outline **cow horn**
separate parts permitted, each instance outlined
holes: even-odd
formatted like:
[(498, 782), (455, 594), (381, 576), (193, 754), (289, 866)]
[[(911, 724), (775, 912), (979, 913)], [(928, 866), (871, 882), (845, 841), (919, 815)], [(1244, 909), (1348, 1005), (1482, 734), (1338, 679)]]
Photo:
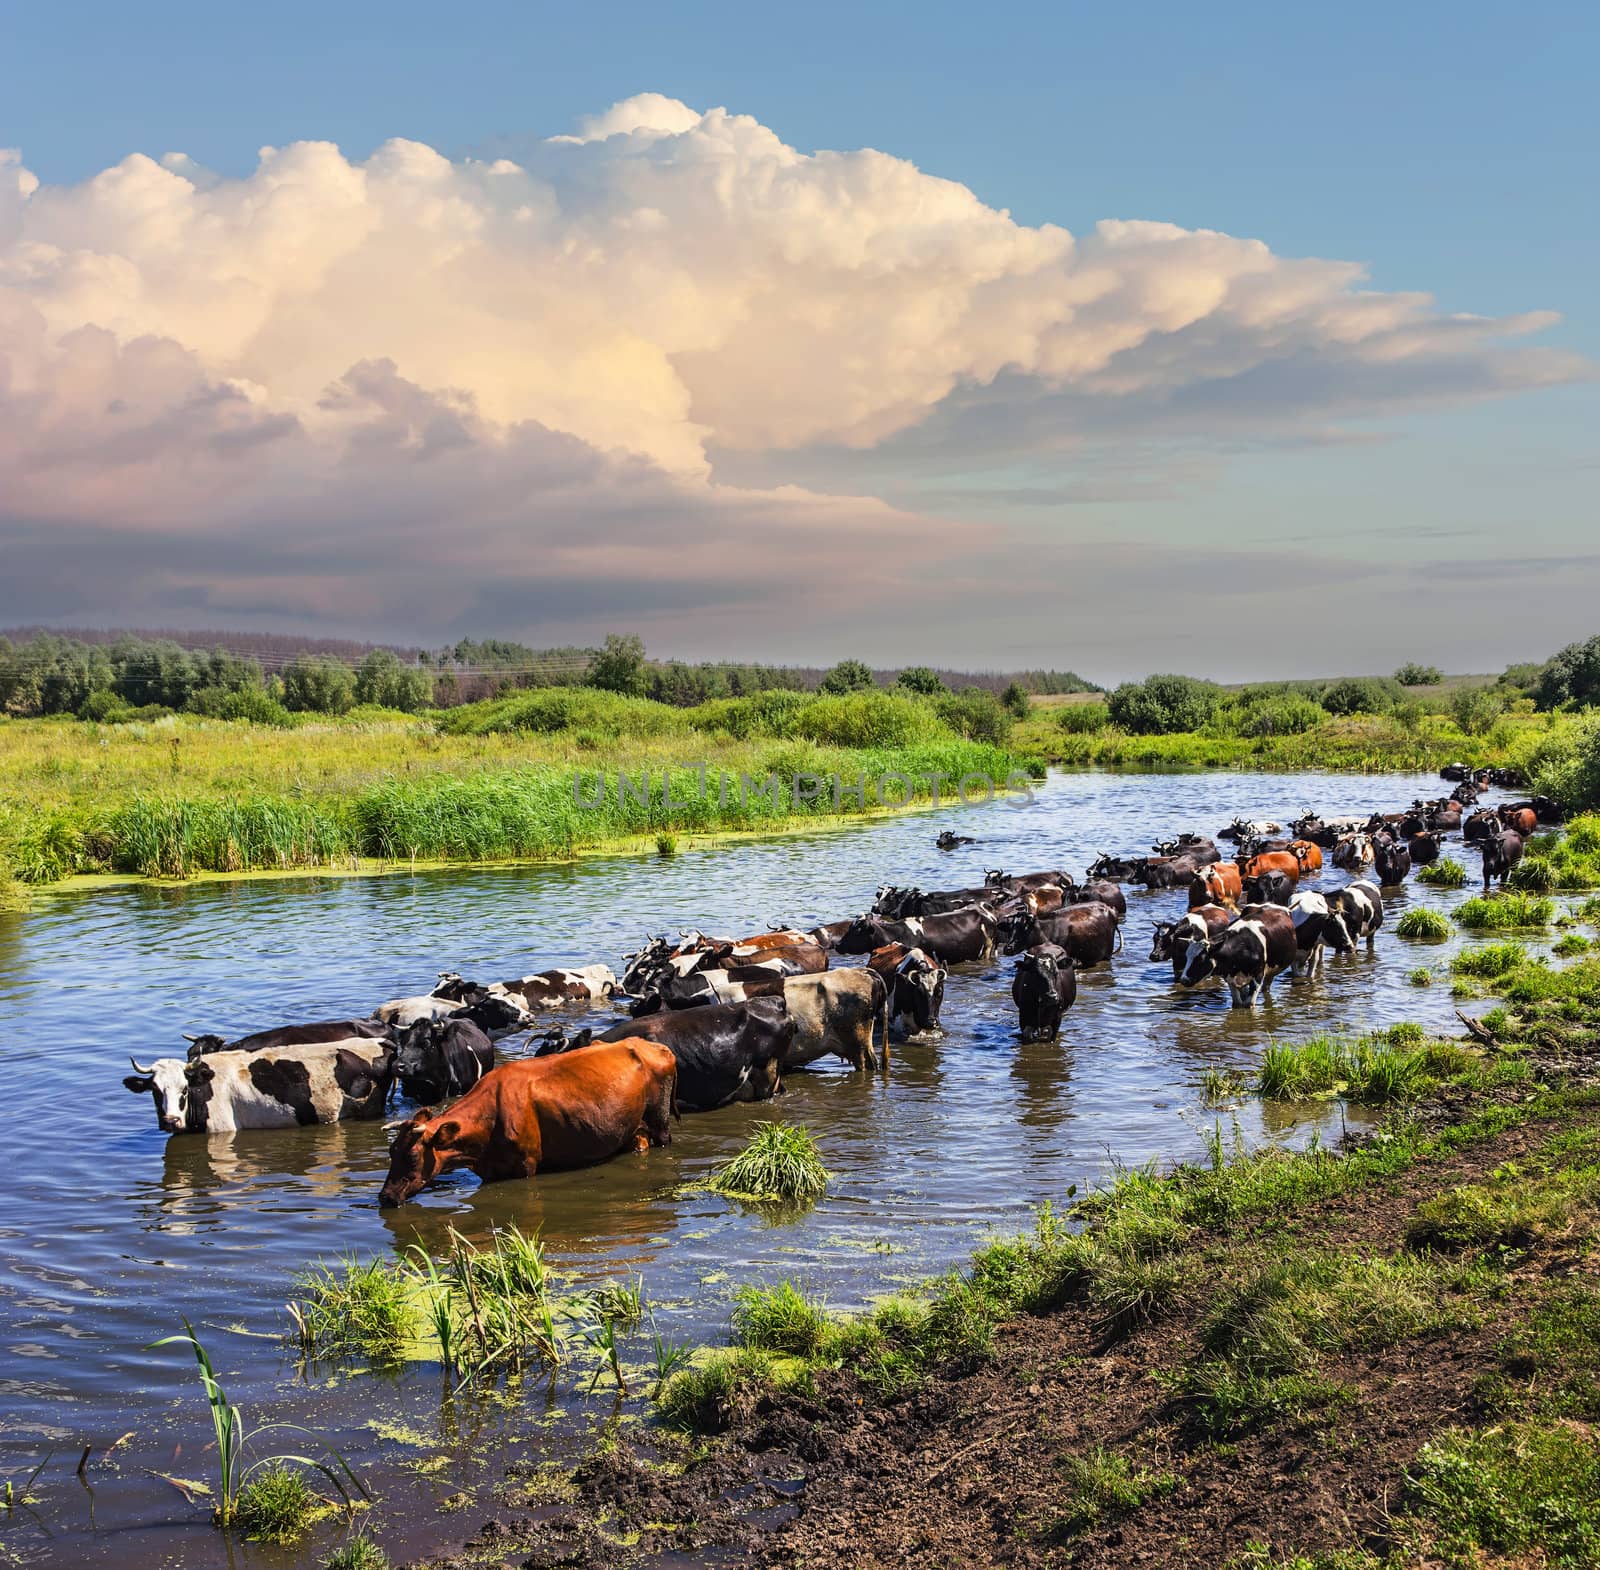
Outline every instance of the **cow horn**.
[(137, 1073), (143, 1076), (151, 1076), (154, 1072), (154, 1064), (148, 1067), (139, 1064), (136, 1059), (130, 1055), (129, 1061)]
[(388, 1132), (401, 1127), (411, 1119), (400, 1119), (382, 1124), (382, 1131)]
[(197, 1042), (201, 1038), (197, 1035), (186, 1033), (182, 1033), (181, 1039), (191, 1043)]

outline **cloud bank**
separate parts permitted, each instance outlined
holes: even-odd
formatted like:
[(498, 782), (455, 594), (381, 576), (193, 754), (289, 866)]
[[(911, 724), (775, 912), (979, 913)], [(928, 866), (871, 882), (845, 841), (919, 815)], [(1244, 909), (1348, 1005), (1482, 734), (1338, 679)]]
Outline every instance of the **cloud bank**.
[[(134, 156), (76, 186), (42, 186), (17, 155), (0, 155), (0, 540), (15, 567), (0, 591), (0, 615), (224, 614), (420, 637), (468, 630), (559, 635), (627, 620), (697, 648), (746, 648), (758, 630), (800, 649), (812, 633), (855, 614), (904, 625), (919, 593), (962, 572), (972, 530), (887, 504), (896, 467), (929, 462), (964, 478), (1016, 462), (1046, 464), (1084, 441), (1309, 437), (1340, 422), (1564, 382), (1588, 374), (1579, 357), (1521, 341), (1555, 320), (1546, 312), (1494, 319), (1440, 313), (1426, 295), (1370, 291), (1354, 263), (1279, 257), (1260, 241), (1148, 222), (1106, 221), (1086, 235), (1019, 224), (963, 187), (874, 150), (801, 154), (754, 119), (645, 93), (505, 159), (452, 161), (416, 142), (390, 141), (359, 163), (324, 142), (265, 149), (247, 178), (221, 178), (180, 155)], [(829, 553), (849, 562), (807, 606), (802, 575)], [(1057, 535), (1044, 542), (1070, 570), (1074, 544)]]

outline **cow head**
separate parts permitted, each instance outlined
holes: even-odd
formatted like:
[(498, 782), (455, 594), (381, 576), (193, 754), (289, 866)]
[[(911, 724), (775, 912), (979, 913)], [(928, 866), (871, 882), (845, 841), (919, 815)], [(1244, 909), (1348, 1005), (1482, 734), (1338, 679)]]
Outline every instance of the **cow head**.
[(1209, 938), (1193, 937), (1187, 943), (1183, 965), (1176, 979), (1180, 985), (1187, 987), (1196, 986), (1216, 973), (1216, 962), (1212, 942)]
[(449, 1119), (435, 1121), (429, 1110), (421, 1110), (410, 1119), (398, 1125), (390, 1150), (390, 1167), (379, 1197), (379, 1207), (390, 1208), (406, 1202), (464, 1159), (453, 1144), (460, 1131), (457, 1123)]
[(896, 987), (895, 1002), (898, 1011), (908, 1015), (916, 1032), (927, 1031), (937, 1026), (942, 1003), (947, 971), (922, 949), (912, 947), (896, 966)]
[(420, 1020), (396, 1032), (395, 1074), (408, 1095), (424, 1101), (439, 1100), (446, 1092), (446, 1074), (438, 1039), (439, 1032), (434, 1020)]
[(891, 918), (899, 918), (914, 910), (921, 895), (921, 890), (915, 887), (904, 888), (892, 885), (879, 886), (872, 910), (873, 914)]
[(1148, 958), (1152, 963), (1171, 959), (1172, 954), (1172, 942), (1176, 923), (1158, 921), (1154, 921), (1151, 953)]
[[(124, 1077), (124, 1086), (134, 1093), (154, 1095), (159, 1127), (168, 1134), (181, 1133), (191, 1126), (191, 1112), (198, 1112), (213, 1074), (212, 1068), (202, 1060), (158, 1059), (147, 1068), (130, 1059), (136, 1075)], [(193, 1127), (203, 1127), (203, 1118), (195, 1117)]]
[(845, 955), (866, 954), (892, 940), (880, 919), (871, 912), (855, 919), (836, 943), (836, 951)]
[(227, 1044), (223, 1037), (212, 1032), (198, 1035), (186, 1035), (185, 1038), (190, 1044), (186, 1055), (188, 1059), (193, 1060), (206, 1054), (227, 1050)]
[(1338, 954), (1347, 954), (1354, 950), (1355, 942), (1350, 923), (1358, 914), (1354, 907), (1354, 897), (1350, 896), (1347, 890), (1340, 890), (1326, 896), (1327, 920), (1325, 924), (1326, 943)]
[(1040, 945), (1027, 950), (1018, 958), (1014, 978), (1029, 991), (1044, 997), (1055, 997), (1063, 958), (1072, 963), (1062, 950), (1052, 945)]

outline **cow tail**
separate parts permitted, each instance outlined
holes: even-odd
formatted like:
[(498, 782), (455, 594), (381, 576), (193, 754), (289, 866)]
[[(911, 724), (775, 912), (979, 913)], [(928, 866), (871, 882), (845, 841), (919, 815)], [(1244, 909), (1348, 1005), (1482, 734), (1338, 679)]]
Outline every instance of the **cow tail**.
[(890, 1059), (890, 1021), (891, 995), (888, 983), (874, 972), (874, 977), (883, 994), (877, 1003), (879, 1025), (881, 1032), (882, 1046), (879, 1062), (883, 1071), (888, 1071)]
[(1115, 927), (1115, 933), (1114, 952), (1123, 950), (1124, 946), (1123, 933), (1121, 924), (1117, 923)]

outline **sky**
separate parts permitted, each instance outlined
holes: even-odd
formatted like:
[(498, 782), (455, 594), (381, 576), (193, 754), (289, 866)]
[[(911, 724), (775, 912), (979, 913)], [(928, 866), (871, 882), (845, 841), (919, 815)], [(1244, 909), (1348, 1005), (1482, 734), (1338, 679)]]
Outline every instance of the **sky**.
[(273, 629), (437, 645), (464, 635), (563, 645), (634, 629), (662, 656), (1074, 668), (1106, 681), (1174, 667), (1229, 680), (1392, 668), (1406, 659), (1490, 671), (1600, 630), (1597, 121), (1592, 79), (1600, 13), (1581, 5), (1272, 7), (541, 5), (119, 5), (0, 5), (0, 225), (0, 623)]

